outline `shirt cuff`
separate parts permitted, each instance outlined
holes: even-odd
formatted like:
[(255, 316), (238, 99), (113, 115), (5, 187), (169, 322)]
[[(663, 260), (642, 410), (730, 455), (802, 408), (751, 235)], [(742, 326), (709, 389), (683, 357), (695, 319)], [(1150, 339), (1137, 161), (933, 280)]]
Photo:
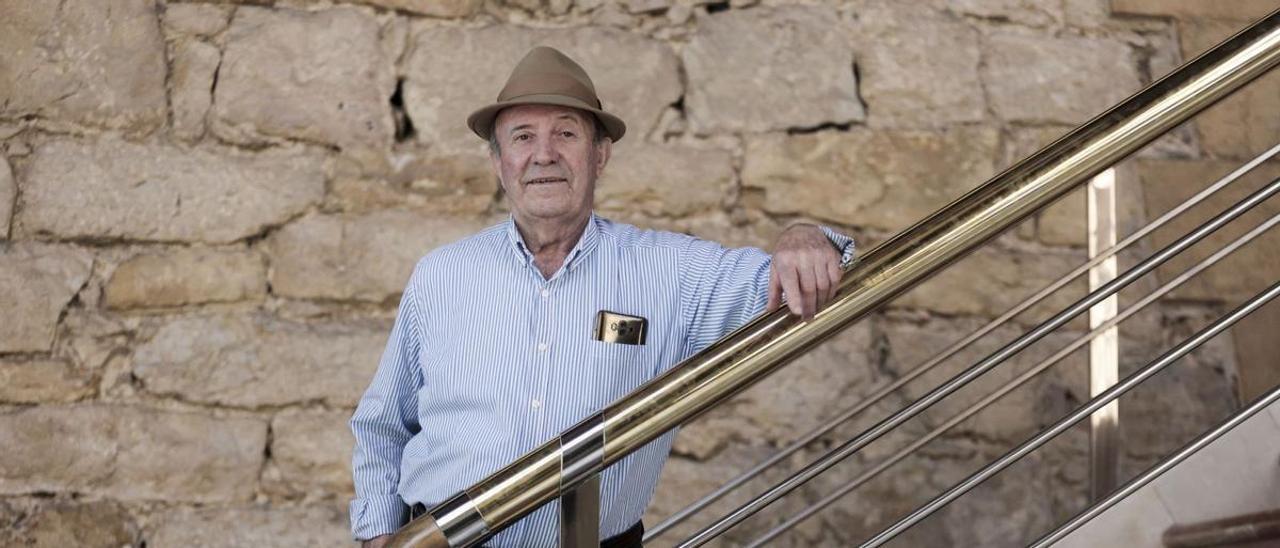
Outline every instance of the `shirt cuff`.
[(821, 231), (841, 254), (841, 261), (840, 265), (842, 269), (847, 269), (856, 260), (856, 248), (855, 241), (850, 237), (840, 233), (826, 226), (820, 226)]
[(379, 496), (353, 499), (350, 504), (351, 531), (354, 540), (359, 541), (368, 540), (383, 535), (394, 533), (408, 521), (408, 507), (399, 495), (383, 495)]

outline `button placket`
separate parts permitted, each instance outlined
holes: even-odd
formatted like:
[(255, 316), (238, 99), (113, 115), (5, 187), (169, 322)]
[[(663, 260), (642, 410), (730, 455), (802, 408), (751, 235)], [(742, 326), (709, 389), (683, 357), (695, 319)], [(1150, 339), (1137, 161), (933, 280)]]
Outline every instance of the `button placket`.
[(554, 325), (550, 295), (550, 282), (544, 282), (539, 289), (537, 302), (541, 312), (532, 362), (538, 370), (537, 374), (540, 382), (535, 383), (533, 392), (529, 400), (529, 405), (533, 412), (536, 429), (541, 437), (545, 437), (546, 419), (543, 411), (546, 404), (547, 385), (550, 381), (551, 371), (550, 365), (552, 332)]

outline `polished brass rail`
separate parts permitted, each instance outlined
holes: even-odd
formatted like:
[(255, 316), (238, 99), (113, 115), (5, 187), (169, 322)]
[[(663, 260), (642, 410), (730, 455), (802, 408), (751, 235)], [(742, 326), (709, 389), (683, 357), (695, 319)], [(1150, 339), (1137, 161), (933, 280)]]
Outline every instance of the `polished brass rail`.
[[(966, 336), (952, 343), (935, 355), (913, 367), (901, 376), (877, 387), (859, 401), (793, 441), (764, 460), (645, 531), (644, 541), (649, 542), (756, 477), (766, 470), (868, 409), (889, 395), (958, 354), (962, 350), (1006, 324), (1013, 318), (1036, 305), (1096, 265), (1112, 257), (1149, 234), (1280, 153), (1279, 143), (1221, 178), (1108, 249), (1103, 250), (1094, 258), (1078, 266)], [(770, 538), (780, 531), (776, 527), (766, 535)]]
[(1211, 266), (1280, 223), (1280, 215), (1275, 215), (1159, 287), (1114, 317), (1075, 339), (964, 410), (909, 444), (839, 488), (767, 532), (745, 547), (752, 548), (766, 545), (783, 533), (846, 495), (912, 454), (933, 440), (970, 418), (1051, 367), (1104, 332), (1114, 327)]
[[(837, 298), (813, 319), (804, 323), (783, 309), (761, 316), (587, 419), (603, 421), (603, 459), (592, 467), (566, 461), (563, 447), (580, 445), (571, 432), (549, 442), (436, 507), (394, 536), (394, 546), (473, 546), (561, 494), (561, 486), (576, 484), (582, 474), (593, 474), (745, 388), (854, 321), (927, 278), (996, 235), (1280, 63), (1280, 12), (1275, 12), (1231, 38), (867, 253), (845, 274)], [(561, 471), (574, 469), (570, 478)]]

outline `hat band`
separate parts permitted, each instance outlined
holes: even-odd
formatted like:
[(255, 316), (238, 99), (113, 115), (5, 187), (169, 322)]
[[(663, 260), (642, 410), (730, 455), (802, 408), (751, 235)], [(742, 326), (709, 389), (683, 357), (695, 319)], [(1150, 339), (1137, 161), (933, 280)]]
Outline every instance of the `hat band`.
[(498, 104), (516, 103), (524, 101), (530, 98), (547, 97), (557, 97), (571, 100), (580, 103), (587, 108), (598, 109), (602, 109), (601, 104), (597, 98), (594, 105), (590, 102), (584, 100), (580, 97), (561, 93), (550, 93), (542, 92), (540, 93), (530, 93), (509, 97), (499, 99)]

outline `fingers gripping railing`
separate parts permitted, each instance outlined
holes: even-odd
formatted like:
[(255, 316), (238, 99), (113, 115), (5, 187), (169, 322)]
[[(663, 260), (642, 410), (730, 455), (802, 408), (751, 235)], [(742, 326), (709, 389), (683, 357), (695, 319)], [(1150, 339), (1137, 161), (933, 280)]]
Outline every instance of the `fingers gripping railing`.
[(1239, 167), (1114, 245), (1099, 252), (1097, 256), (1064, 275), (965, 337), (951, 344), (934, 356), (912, 368), (902, 376), (878, 388), (854, 405), (844, 410), (829, 420), (801, 436), (777, 452), (646, 531), (645, 542), (653, 540), (768, 469), (877, 403), (885, 397), (954, 356), (971, 344), (981, 339), (1057, 291), (1088, 270), (1110, 258), (1194, 206), (1280, 153), (1279, 143)]
[(434, 508), (393, 536), (392, 545), (437, 546), (474, 546), (661, 435), (729, 397), (926, 278), (1091, 177), (1280, 63), (1280, 16), (1273, 14), (1008, 170), (895, 237), (865, 253), (843, 278), (837, 299), (813, 319), (804, 323), (782, 310), (762, 316), (588, 418), (585, 427), (572, 429)]

